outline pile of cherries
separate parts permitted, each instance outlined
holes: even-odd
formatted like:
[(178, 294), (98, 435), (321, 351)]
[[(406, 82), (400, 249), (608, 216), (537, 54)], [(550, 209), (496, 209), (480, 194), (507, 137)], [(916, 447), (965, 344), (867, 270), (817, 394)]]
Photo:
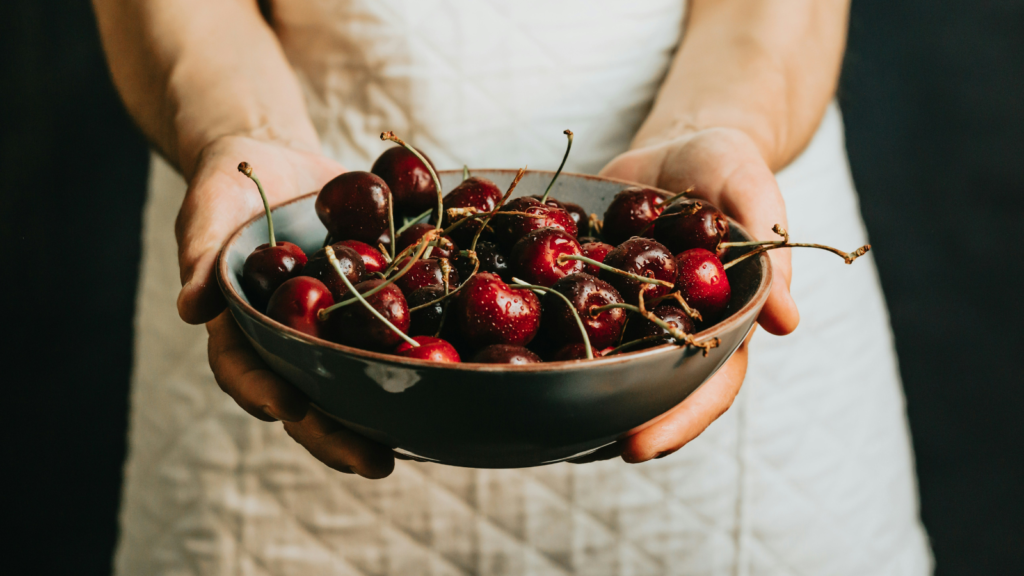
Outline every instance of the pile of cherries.
[[(525, 170), (521, 170), (504, 194), (492, 181), (464, 172), (464, 180), (445, 196), (431, 161), (388, 131), (380, 136), (399, 145), (386, 150), (368, 171), (343, 172), (324, 186), (315, 202), (316, 213), (329, 233), (323, 247), (308, 258), (297, 245), (275, 239), (271, 211), (259, 180), (245, 161), (238, 169), (255, 182), (264, 201), (270, 241), (256, 248), (245, 261), (240, 282), (250, 303), (271, 318), (300, 332), (352, 347), (441, 362), (526, 363), (586, 359), (632, 351), (671, 342), (709, 350), (718, 345), (717, 338), (698, 342), (693, 335), (727, 315), (732, 294), (726, 269), (766, 250), (805, 245), (833, 251), (850, 263), (869, 249), (868, 245), (848, 254), (827, 246), (791, 243), (785, 230), (775, 227), (781, 241), (729, 242), (729, 223), (721, 211), (704, 201), (637, 186), (625, 188), (614, 197), (601, 220), (574, 204), (548, 196), (572, 147), (572, 132), (567, 130), (568, 144), (562, 163), (543, 195), (510, 198)], [(733, 248), (747, 248), (741, 255), (723, 264), (724, 256)]]

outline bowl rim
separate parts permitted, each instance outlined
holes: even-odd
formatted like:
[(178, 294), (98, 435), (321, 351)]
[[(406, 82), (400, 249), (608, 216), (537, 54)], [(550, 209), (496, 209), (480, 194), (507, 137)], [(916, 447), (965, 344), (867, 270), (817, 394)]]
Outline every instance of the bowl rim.
[[(450, 363), (410, 358), (347, 346), (309, 335), (282, 324), (259, 312), (240, 296), (227, 279), (229, 272), (227, 254), (245, 230), (257, 221), (266, 218), (261, 209), (257, 214), (240, 225), (227, 239), (218, 253), (215, 269), (217, 280), (223, 295), (249, 318), (294, 340), (367, 360), (412, 368), (427, 368), (487, 372), (540, 372), (594, 368), (636, 360), (673, 351), (684, 351), (688, 347), (670, 343), (647, 349), (591, 359), (569, 360), (516, 365), (466, 362)], [(773, 269), (767, 254), (763, 253), (756, 257), (762, 264), (762, 272), (757, 290), (746, 304), (726, 319), (694, 335), (699, 341), (718, 337), (742, 323), (756, 310), (760, 310), (767, 299), (773, 282)], [(673, 193), (656, 187), (626, 180), (562, 171), (563, 176), (648, 188), (669, 195)], [(317, 195), (320, 191), (314, 191), (271, 206), (272, 211)], [(476, 168), (473, 172), (496, 172), (514, 176), (519, 169), (494, 168)], [(727, 216), (729, 223), (753, 238), (742, 225)], [(437, 174), (462, 174), (461, 170), (438, 170)], [(535, 173), (554, 175), (554, 170), (526, 170)]]

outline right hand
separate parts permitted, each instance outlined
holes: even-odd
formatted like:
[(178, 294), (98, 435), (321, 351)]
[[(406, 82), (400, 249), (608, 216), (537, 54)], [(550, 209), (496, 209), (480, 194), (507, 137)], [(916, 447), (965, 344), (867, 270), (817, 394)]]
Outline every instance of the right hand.
[(209, 336), (208, 352), (211, 367), (219, 386), (250, 414), (264, 421), (282, 420), (289, 435), (330, 468), (371, 478), (384, 478), (394, 469), (394, 455), (388, 448), (353, 433), (311, 406), (308, 398), (269, 369), (252, 348), (230, 315), (213, 274), (217, 254), (225, 241), (239, 226), (264, 209), (254, 183), (236, 170), (241, 161), (249, 162), (260, 178), (271, 206), (319, 189), (329, 180), (344, 171), (343, 167), (329, 158), (282, 144), (237, 136), (219, 138), (206, 147), (201, 154), (177, 219), (175, 229), (179, 250), (179, 264), (182, 286), (177, 303), (180, 318), (191, 324), (206, 323)]

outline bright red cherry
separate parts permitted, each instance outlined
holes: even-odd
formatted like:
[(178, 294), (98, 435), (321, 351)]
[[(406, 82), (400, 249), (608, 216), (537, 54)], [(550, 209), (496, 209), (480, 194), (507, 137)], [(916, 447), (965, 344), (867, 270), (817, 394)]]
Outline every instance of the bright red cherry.
[(688, 304), (699, 312), (704, 322), (712, 322), (720, 317), (731, 299), (731, 288), (725, 269), (717, 256), (708, 250), (695, 248), (676, 255), (679, 269), (677, 287)]
[[(370, 172), (384, 180), (394, 197), (396, 219), (405, 216), (413, 216), (437, 205), (437, 192), (429, 170), (412, 152), (401, 146), (396, 146), (384, 151), (373, 164)], [(433, 166), (432, 162), (424, 155), (428, 162)]]
[(496, 275), (489, 273), (478, 273), (463, 286), (458, 296), (457, 309), (453, 311), (460, 330), (467, 339), (477, 346), (496, 344), (526, 345), (533, 339), (539, 329), (541, 309), (539, 299), (531, 290), (512, 288)]
[(614, 245), (620, 244), (631, 237), (640, 235), (661, 213), (664, 208), (665, 194), (649, 188), (633, 186), (622, 190), (617, 193), (607, 208), (604, 217), (602, 233), (606, 241)]
[[(328, 318), (329, 328), (332, 339), (342, 344), (364, 349), (383, 351), (393, 349), (403, 338), (369, 311), (362, 303), (357, 302), (331, 312)], [(392, 283), (379, 291), (365, 298), (369, 304), (386, 318), (403, 333), (407, 333), (410, 325), (410, 316), (407, 302), (400, 289)], [(380, 285), (385, 280), (377, 279), (370, 279), (355, 285), (354, 288), (361, 294)]]
[(383, 272), (387, 267), (388, 263), (379, 249), (368, 244), (357, 240), (343, 240), (332, 245), (336, 252), (341, 247), (346, 247), (355, 251), (362, 259), (366, 273), (370, 273)]
[[(664, 338), (631, 349), (636, 350), (659, 345), (671, 339), (668, 331), (638, 314), (631, 314), (622, 339), (624, 343), (647, 337), (665, 336)], [(650, 312), (671, 326), (687, 334), (693, 334), (696, 329), (692, 319), (678, 306), (667, 303), (656, 305)]]
[[(665, 281), (674, 285), (677, 277), (677, 264), (672, 254), (666, 247), (655, 241), (647, 238), (633, 237), (618, 246), (607, 254), (603, 263), (617, 269), (641, 276)], [(648, 284), (602, 269), (600, 277), (616, 288), (626, 302), (636, 304), (639, 300), (640, 289), (645, 286), (644, 296), (645, 301), (670, 293), (671, 287), (655, 284)]]
[[(444, 278), (444, 270), (439, 259), (433, 258), (416, 260), (409, 270), (394, 282), (407, 295), (418, 289), (429, 286), (443, 286)], [(449, 267), (448, 283), (453, 289), (459, 285), (459, 274), (453, 267)], [(409, 258), (403, 258), (398, 265), (399, 271), (409, 264)]]
[(541, 363), (542, 359), (536, 354), (530, 350), (522, 346), (499, 344), (493, 344), (482, 349), (472, 358), (471, 362), (477, 363), (522, 365), (536, 363)]
[[(436, 226), (426, 223), (420, 223), (412, 225), (401, 233), (398, 237), (396, 247), (396, 254), (405, 249), (418, 243), (425, 234), (434, 230)], [(451, 258), (458, 249), (456, 245), (448, 238), (441, 238), (441, 245), (432, 247), (431, 256), (441, 258)]]
[[(442, 221), (445, 229), (453, 223), (448, 217), (447, 210), (454, 208), (473, 208), (479, 213), (490, 212), (502, 200), (503, 192), (489, 179), (477, 177), (470, 177), (459, 184), (444, 197), (443, 206), (445, 213)], [(451, 236), (456, 243), (468, 247), (480, 225), (479, 221), (468, 221), (452, 231)]]
[[(610, 284), (586, 273), (577, 273), (563, 277), (551, 286), (552, 290), (566, 296), (583, 322), (593, 349), (601, 349), (612, 346), (618, 341), (627, 317), (626, 311), (621, 308), (611, 308), (592, 315), (591, 310), (611, 303), (623, 303), (622, 297)], [(542, 324), (545, 335), (551, 342), (565, 343), (582, 342), (582, 336), (576, 318), (563, 299), (549, 292), (542, 297)]]
[(499, 246), (505, 249), (510, 249), (521, 239), (532, 231), (547, 227), (553, 227), (562, 229), (575, 239), (578, 231), (575, 223), (570, 215), (564, 209), (542, 203), (538, 199), (529, 197), (521, 197), (510, 200), (498, 212), (523, 212), (537, 217), (497, 214), (490, 224), (494, 229)]
[(457, 363), (461, 362), (460, 356), (453, 346), (445, 340), (431, 336), (416, 336), (412, 339), (421, 345), (415, 347), (404, 340), (395, 350), (396, 355), (405, 357), (432, 361), (436, 362)]
[(664, 245), (675, 254), (694, 248), (702, 248), (720, 255), (725, 250), (719, 250), (720, 243), (729, 241), (729, 224), (724, 214), (714, 206), (702, 200), (686, 200), (672, 204), (656, 219), (649, 235)]
[(243, 265), (241, 284), (245, 294), (251, 305), (258, 310), (263, 311), (272, 295), (285, 281), (298, 275), (307, 262), (307, 257), (299, 247), (289, 242), (279, 241), (273, 246), (266, 244), (260, 245), (247, 257)]
[(550, 286), (563, 277), (583, 270), (583, 263), (577, 260), (565, 260), (560, 263), (557, 259), (563, 255), (582, 256), (582, 249), (574, 237), (562, 229), (550, 227), (532, 231), (521, 239), (514, 245), (510, 254), (510, 265), (513, 275), (531, 284)]
[[(335, 301), (345, 300), (349, 292), (347, 287), (338, 275), (335, 269), (328, 260), (325, 249), (321, 248), (310, 258), (303, 270), (302, 275), (318, 279), (328, 287)], [(366, 274), (362, 257), (353, 249), (338, 243), (331, 246), (347, 279), (354, 285), (363, 280)]]
[(382, 235), (389, 230), (389, 211), (391, 199), (391, 193), (386, 183), (379, 177), (368, 172), (354, 171), (341, 174), (327, 183), (319, 193), (315, 202), (315, 211), (334, 241), (352, 239), (376, 245)]
[[(581, 246), (584, 256), (599, 262), (604, 262), (608, 253), (614, 249), (614, 246), (600, 241), (585, 242)], [(585, 264), (584, 271), (594, 276), (599, 276), (601, 272), (599, 268), (590, 264)]]
[(317, 318), (318, 311), (333, 305), (335, 301), (327, 287), (321, 281), (305, 276), (298, 276), (285, 281), (272, 295), (267, 306), (267, 316), (285, 325), (311, 336), (324, 338), (326, 333), (326, 325)]

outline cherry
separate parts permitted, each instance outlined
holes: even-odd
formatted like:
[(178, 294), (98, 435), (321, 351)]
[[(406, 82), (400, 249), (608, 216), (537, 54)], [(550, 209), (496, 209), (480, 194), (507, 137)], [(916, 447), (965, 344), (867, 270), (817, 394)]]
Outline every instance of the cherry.
[[(364, 349), (384, 351), (393, 349), (403, 338), (378, 318), (364, 306), (357, 304), (352, 304), (333, 311), (328, 318), (329, 329), (332, 339), (342, 344)], [(406, 299), (400, 289), (392, 283), (365, 298), (366, 302), (389, 321), (396, 328), (403, 333), (407, 333), (410, 325), (410, 315)], [(371, 279), (356, 284), (353, 289), (362, 294), (385, 282), (380, 279)]]
[[(636, 348), (657, 346), (671, 339), (668, 331), (638, 314), (632, 314), (629, 319), (622, 339), (624, 343), (646, 338), (654, 338), (652, 341)], [(692, 319), (680, 307), (667, 303), (662, 303), (649, 310), (653, 315), (686, 334), (693, 334), (696, 329)], [(661, 336), (665, 338), (656, 338)]]
[[(410, 226), (403, 231), (398, 237), (395, 248), (398, 253), (406, 248), (415, 244), (426, 234), (434, 230), (435, 226), (428, 223), (418, 223)], [(457, 251), (457, 246), (449, 239), (443, 238), (439, 246), (433, 246), (430, 256), (442, 258), (451, 258), (453, 254)]]
[[(302, 272), (302, 275), (318, 279), (329, 289), (335, 301), (342, 301), (350, 292), (330, 262), (326, 254), (326, 250), (322, 248), (312, 255)], [(348, 280), (353, 284), (362, 281), (367, 274), (362, 256), (350, 247), (338, 243), (331, 246), (335, 253)]]
[(433, 336), (416, 336), (412, 338), (420, 345), (414, 346), (407, 342), (403, 342), (395, 349), (394, 353), (399, 356), (432, 361), (436, 362), (457, 363), (461, 362), (460, 356), (456, 350), (451, 344), (444, 340)]
[[(511, 200), (502, 207), (492, 223), (498, 243), (502, 248), (509, 249), (521, 239), (531, 232), (546, 227), (553, 227), (562, 229), (575, 239), (578, 231), (575, 223), (569, 213), (563, 209), (543, 203), (539, 200), (529, 197), (520, 197)], [(522, 212), (532, 216), (527, 216), (516, 214), (502, 215), (501, 212)]]
[(731, 299), (731, 288), (723, 265), (715, 254), (702, 248), (695, 248), (683, 252), (675, 257), (678, 264), (678, 278), (677, 287), (687, 303), (699, 312), (705, 322), (712, 322), (718, 318), (725, 309)]
[(237, 169), (255, 182), (263, 203), (267, 221), (269, 242), (256, 247), (245, 260), (240, 281), (244, 292), (251, 305), (261, 311), (265, 310), (268, 301), (277, 288), (287, 280), (300, 274), (308, 259), (300, 247), (288, 242), (276, 242), (272, 216), (268, 201), (259, 180), (248, 163), (242, 161)]
[(729, 240), (729, 224), (724, 214), (714, 206), (704, 201), (684, 200), (671, 205), (655, 220), (649, 235), (663, 244), (675, 254), (694, 248), (702, 248), (720, 255), (726, 250), (719, 245)]
[(501, 344), (493, 344), (482, 349), (472, 358), (471, 362), (493, 364), (505, 364), (520, 365), (538, 363), (542, 363), (542, 358), (530, 350), (521, 346)]
[[(614, 249), (614, 246), (600, 241), (592, 241), (581, 244), (583, 255), (598, 262), (603, 262), (610, 251)], [(586, 264), (584, 271), (592, 275), (597, 276), (600, 274), (600, 270), (597, 266)]]
[[(505, 256), (498, 249), (497, 245), (492, 242), (482, 240), (478, 242), (475, 250), (479, 261), (479, 271), (497, 274), (506, 282), (511, 280), (511, 274), (508, 261)], [(452, 261), (459, 273), (461, 278), (468, 278), (472, 271), (474, 265), (471, 259), (460, 254)]]
[[(610, 308), (592, 315), (591, 309), (609, 304), (623, 302), (622, 297), (610, 284), (586, 273), (575, 273), (559, 279), (550, 288), (567, 297), (582, 321), (593, 349), (601, 349), (612, 345), (618, 341), (627, 317), (626, 311), (621, 308)], [(553, 342), (565, 343), (582, 342), (582, 336), (576, 318), (564, 300), (549, 292), (542, 299), (543, 312), (542, 323), (546, 338)]]
[[(551, 357), (550, 362), (560, 361), (587, 360), (587, 356), (584, 344), (580, 343), (572, 343), (559, 348)], [(606, 348), (601, 350), (593, 349), (592, 352), (594, 358), (602, 357), (612, 350), (612, 348)]]
[(602, 233), (606, 241), (614, 245), (620, 244), (631, 237), (640, 235), (662, 212), (666, 198), (665, 194), (649, 188), (633, 186), (622, 190), (617, 193), (607, 208), (604, 217)]
[(574, 237), (562, 229), (550, 227), (532, 231), (517, 242), (512, 249), (510, 256), (510, 265), (513, 275), (529, 283), (544, 286), (550, 286), (563, 277), (583, 270), (584, 266), (582, 262), (575, 260), (558, 260), (558, 256), (567, 255), (577, 256), (582, 254), (582, 249)]
[[(437, 196), (432, 176), (424, 163), (410, 151), (400, 145), (384, 151), (377, 159), (371, 168), (370, 172), (380, 177), (387, 185), (393, 195), (394, 201), (395, 217), (412, 216), (436, 206)], [(433, 166), (432, 162), (424, 155), (425, 160)]]
[[(501, 200), (503, 195), (500, 189), (489, 179), (477, 177), (470, 177), (459, 184), (444, 197), (443, 204), (445, 212), (442, 221), (445, 229), (453, 223), (446, 212), (453, 208), (467, 208), (474, 209), (479, 213), (485, 213), (493, 210)], [(479, 221), (473, 220), (465, 223), (452, 231), (451, 236), (458, 244), (469, 246), (476, 231), (480, 229), (481, 225)]]
[(274, 293), (269, 300), (266, 313), (268, 317), (296, 330), (315, 337), (325, 337), (326, 325), (318, 319), (318, 312), (334, 304), (334, 300), (329, 289), (317, 279), (304, 276), (298, 276), (285, 281)]
[(578, 234), (582, 234), (586, 231), (589, 232), (589, 216), (586, 212), (580, 205), (569, 202), (563, 202), (554, 198), (547, 198), (545, 201), (541, 195), (530, 195), (529, 197), (540, 201), (550, 206), (566, 211), (573, 220), (577, 227)]
[[(396, 280), (395, 284), (407, 295), (418, 289), (429, 286), (443, 286), (445, 275), (445, 271), (439, 259), (434, 258), (416, 260), (406, 273)], [(459, 285), (459, 273), (452, 267), (448, 267), (448, 283), (453, 288)], [(404, 269), (409, 263), (409, 258), (403, 258), (398, 265), (398, 269)]]
[(501, 280), (499, 276), (489, 273), (478, 273), (466, 282), (459, 292), (455, 314), (459, 329), (475, 345), (503, 344), (526, 345), (535, 337), (540, 325), (540, 301), (531, 290), (513, 288)]
[(354, 239), (374, 245), (389, 231), (391, 193), (385, 181), (370, 172), (354, 171), (344, 173), (331, 180), (322, 188), (315, 202), (316, 213), (332, 238), (336, 240)]
[(339, 242), (334, 243), (333, 246), (336, 251), (341, 247), (345, 247), (354, 251), (361, 257), (366, 274), (382, 272), (387, 268), (388, 263), (383, 254), (379, 249), (357, 240), (344, 240)]
[[(605, 265), (640, 276), (660, 280), (672, 284), (676, 283), (677, 273), (677, 263), (671, 252), (664, 246), (654, 240), (638, 237), (627, 240), (608, 253), (603, 261)], [(610, 272), (602, 269), (600, 277), (616, 288), (626, 302), (637, 303), (641, 289), (646, 286), (644, 294), (645, 301), (670, 293), (671, 287), (658, 284), (646, 284), (634, 279)]]
[[(410, 309), (411, 322), (408, 334), (414, 336), (433, 335), (439, 332), (446, 302), (434, 302), (445, 294), (442, 286), (432, 285), (413, 290), (407, 297), (407, 303)], [(411, 309), (430, 303), (432, 304), (416, 310)]]

